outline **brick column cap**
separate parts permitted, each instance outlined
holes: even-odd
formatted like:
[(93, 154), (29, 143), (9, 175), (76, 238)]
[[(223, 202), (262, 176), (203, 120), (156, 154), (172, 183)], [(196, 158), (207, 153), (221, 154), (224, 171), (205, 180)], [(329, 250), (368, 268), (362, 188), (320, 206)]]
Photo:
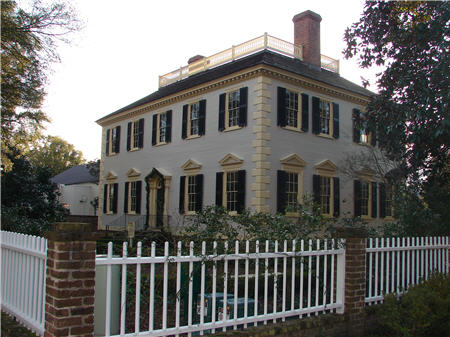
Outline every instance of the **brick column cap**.
[(294, 16), (292, 20), (294, 23), (300, 20), (304, 17), (308, 16), (312, 19), (316, 21), (321, 22), (322, 19), (320, 15), (310, 10), (307, 10)]
[(99, 233), (98, 233), (95, 225), (87, 223), (69, 222), (57, 222), (51, 225), (51, 229), (45, 233), (45, 237), (50, 240), (55, 241), (96, 241), (99, 237)]

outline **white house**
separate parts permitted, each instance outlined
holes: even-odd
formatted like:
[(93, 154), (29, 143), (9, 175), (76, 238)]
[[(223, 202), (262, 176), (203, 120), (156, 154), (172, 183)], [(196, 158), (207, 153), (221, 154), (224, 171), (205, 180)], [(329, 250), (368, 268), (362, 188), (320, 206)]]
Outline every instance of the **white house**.
[(371, 219), (390, 214), (390, 198), (384, 187), (376, 182), (372, 172), (366, 171), (355, 182), (340, 175), (338, 164), (346, 153), (375, 145), (375, 136), (355, 124), (355, 115), (364, 108), (373, 93), (341, 77), (338, 62), (320, 54), (320, 16), (310, 10), (294, 16), (294, 43), (283, 41), (267, 34), (209, 57), (197, 56), (190, 59), (187, 66), (160, 77), (159, 90), (98, 120), (98, 124), (102, 126), (102, 146), (100, 180), (100, 226), (123, 227), (130, 221), (138, 221), (152, 226), (166, 226), (175, 231), (185, 215), (192, 214), (206, 205), (221, 205), (231, 212), (241, 212), (245, 207), (260, 212), (283, 212), (288, 207), (302, 201), (302, 194), (312, 194), (321, 205), (323, 213), (331, 217), (348, 212)]
[(59, 201), (70, 211), (70, 215), (81, 216), (95, 216), (97, 212), (91, 203), (98, 197), (99, 188), (98, 184), (99, 178), (91, 174), (85, 165), (79, 165), (68, 169), (52, 178), (51, 181), (57, 184), (60, 192)]

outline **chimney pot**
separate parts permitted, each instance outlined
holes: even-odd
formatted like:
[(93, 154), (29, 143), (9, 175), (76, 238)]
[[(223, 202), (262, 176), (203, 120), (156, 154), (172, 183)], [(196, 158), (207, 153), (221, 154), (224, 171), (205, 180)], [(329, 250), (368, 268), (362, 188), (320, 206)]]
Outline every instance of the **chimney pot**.
[(308, 10), (293, 16), (294, 28), (294, 44), (303, 46), (303, 60), (308, 63), (320, 67), (321, 65), (320, 42), (320, 23), (322, 19), (320, 15), (309, 10)]

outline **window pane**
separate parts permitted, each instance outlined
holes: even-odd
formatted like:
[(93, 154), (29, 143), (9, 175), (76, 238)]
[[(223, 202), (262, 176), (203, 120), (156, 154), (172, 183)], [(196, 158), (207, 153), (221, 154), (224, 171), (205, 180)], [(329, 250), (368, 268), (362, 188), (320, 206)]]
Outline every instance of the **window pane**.
[(131, 212), (135, 212), (136, 211), (137, 197), (137, 188), (136, 190), (137, 183), (135, 182), (131, 182), (130, 185), (129, 195), (130, 205), (130, 210)]
[(230, 211), (236, 211), (237, 209), (237, 192), (238, 194), (237, 185), (238, 187), (237, 180), (237, 172), (228, 172), (226, 176), (226, 190), (227, 210)]
[(166, 142), (166, 133), (167, 121), (167, 117), (166, 113), (163, 113), (159, 115), (159, 133), (160, 131), (159, 138), (159, 142)]
[(286, 187), (287, 199), (287, 205), (288, 209), (292, 209), (295, 210), (297, 206), (298, 200), (298, 174), (296, 173), (288, 172), (287, 175)]
[(361, 182), (361, 215), (368, 216), (369, 214), (369, 183), (367, 182)]
[(298, 124), (298, 94), (294, 92), (287, 90), (286, 93), (285, 105), (286, 107), (286, 125), (289, 126), (297, 128)]
[(322, 214), (330, 214), (330, 207), (331, 187), (331, 178), (329, 177), (324, 177), (320, 176), (320, 197)]
[(190, 135), (198, 135), (199, 131), (199, 117), (200, 105), (198, 101), (197, 103), (191, 104), (190, 107)]
[(321, 100), (320, 101), (320, 106), (319, 104), (320, 114), (320, 132), (325, 134), (329, 134), (330, 132), (330, 128), (331, 108), (331, 104), (328, 102)]
[(196, 176), (188, 176), (188, 186), (187, 190), (188, 196), (187, 201), (188, 199), (188, 211), (195, 211), (196, 209)]
[(139, 146), (139, 122), (137, 121), (135, 122), (133, 122), (133, 148), (138, 148)]
[(240, 94), (239, 90), (232, 92), (228, 94), (228, 127), (230, 127), (238, 125), (239, 110)]

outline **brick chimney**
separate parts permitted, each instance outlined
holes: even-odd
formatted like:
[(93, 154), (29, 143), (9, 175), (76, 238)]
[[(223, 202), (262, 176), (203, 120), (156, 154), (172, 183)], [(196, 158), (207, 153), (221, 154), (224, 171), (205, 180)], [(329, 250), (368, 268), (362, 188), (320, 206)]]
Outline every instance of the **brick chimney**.
[(308, 63), (319, 67), (321, 66), (320, 41), (320, 23), (322, 19), (321, 16), (309, 10), (293, 16), (294, 28), (294, 44), (303, 46), (303, 60)]

